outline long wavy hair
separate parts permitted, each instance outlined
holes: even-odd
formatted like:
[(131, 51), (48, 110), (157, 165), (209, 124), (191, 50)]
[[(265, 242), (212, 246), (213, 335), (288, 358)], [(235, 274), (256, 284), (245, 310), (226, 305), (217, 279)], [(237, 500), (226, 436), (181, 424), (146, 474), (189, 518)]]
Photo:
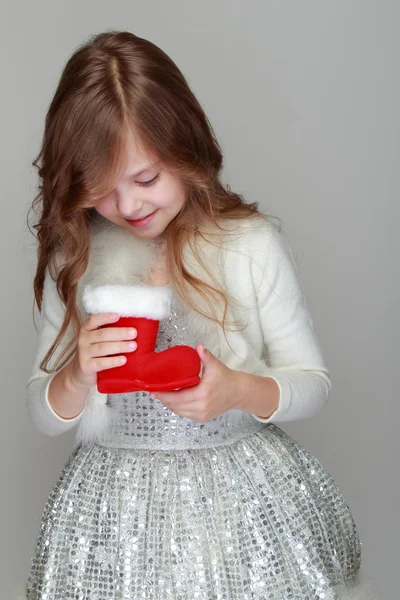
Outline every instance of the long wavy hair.
[[(38, 262), (33, 284), (36, 304), (41, 312), (44, 281), (47, 266), (65, 308), (65, 317), (57, 337), (39, 367), (49, 374), (64, 366), (73, 355), (82, 322), (76, 303), (79, 280), (87, 269), (90, 249), (90, 226), (97, 214), (95, 208), (97, 202), (114, 189), (128, 136), (133, 135), (138, 146), (158, 157), (163, 165), (180, 177), (185, 187), (185, 202), (181, 210), (165, 229), (167, 267), (177, 292), (192, 309), (221, 325), (225, 333), (228, 299), (225, 290), (204, 282), (190, 274), (183, 263), (182, 248), (189, 241), (196, 257), (217, 283), (196, 249), (196, 238), (203, 235), (199, 229), (203, 223), (221, 231), (221, 219), (244, 219), (265, 214), (258, 209), (258, 203), (246, 203), (243, 197), (222, 184), (219, 178), (223, 162), (222, 153), (210, 123), (182, 73), (168, 55), (153, 43), (126, 31), (110, 31), (95, 35), (77, 49), (65, 65), (45, 119), (45, 127), (40, 153), (32, 164), (38, 169), (39, 191), (32, 204), (33, 210), (40, 203), (39, 220), (35, 225), (38, 243)], [(53, 370), (47, 368), (48, 363), (72, 322), (75, 336), (62, 352)], [(212, 315), (202, 311), (191, 303), (187, 286), (192, 286), (206, 299)], [(217, 297), (224, 302), (223, 319), (219, 319), (214, 308)], [(63, 267), (58, 270), (56, 257), (61, 251)], [(61, 364), (59, 363), (73, 344), (73, 349)]]

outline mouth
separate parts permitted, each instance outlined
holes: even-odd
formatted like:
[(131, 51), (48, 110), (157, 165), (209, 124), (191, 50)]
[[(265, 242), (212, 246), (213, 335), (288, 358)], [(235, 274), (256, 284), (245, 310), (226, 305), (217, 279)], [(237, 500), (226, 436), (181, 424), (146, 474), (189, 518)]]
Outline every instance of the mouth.
[(134, 220), (130, 220), (126, 219), (126, 221), (134, 226), (144, 226), (150, 223), (158, 210), (157, 208), (156, 210), (141, 219)]

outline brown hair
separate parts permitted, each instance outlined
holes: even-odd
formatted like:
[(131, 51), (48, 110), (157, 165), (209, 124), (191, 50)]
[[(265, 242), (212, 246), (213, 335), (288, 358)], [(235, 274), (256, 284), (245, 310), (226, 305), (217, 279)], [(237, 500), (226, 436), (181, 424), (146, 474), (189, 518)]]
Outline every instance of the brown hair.
[[(47, 364), (72, 321), (75, 336), (61, 354), (59, 362), (77, 339), (82, 322), (76, 303), (78, 282), (87, 269), (90, 249), (90, 227), (96, 214), (94, 207), (99, 199), (113, 190), (128, 136), (133, 134), (137, 143), (160, 159), (161, 163), (181, 177), (185, 185), (186, 199), (182, 209), (165, 230), (167, 245), (167, 266), (178, 293), (195, 310), (207, 318), (220, 323), (203, 287), (224, 300), (222, 327), (225, 332), (228, 301), (224, 291), (199, 280), (187, 271), (182, 261), (182, 250), (186, 242), (195, 242), (198, 236), (204, 237), (199, 230), (199, 224), (220, 226), (221, 219), (244, 219), (263, 214), (258, 209), (258, 203), (246, 203), (241, 195), (233, 192), (218, 180), (224, 158), (209, 121), (178, 67), (161, 49), (151, 42), (126, 31), (111, 31), (92, 36), (88, 42), (78, 48), (66, 64), (46, 116), (44, 133), (40, 153), (32, 164), (37, 168), (41, 183), (31, 208), (41, 201), (40, 219), (36, 225), (38, 244), (38, 263), (33, 285), (35, 298), (40, 312), (46, 267), (57, 286), (58, 293), (66, 309), (64, 320), (58, 335), (39, 367), (48, 373)], [(186, 284), (195, 288), (207, 301), (212, 313), (211, 317), (191, 304), (185, 288)], [(56, 273), (56, 257), (61, 250), (64, 266)], [(58, 369), (63, 367), (75, 352), (75, 347)], [(193, 245), (193, 251), (200, 262), (206, 267)]]

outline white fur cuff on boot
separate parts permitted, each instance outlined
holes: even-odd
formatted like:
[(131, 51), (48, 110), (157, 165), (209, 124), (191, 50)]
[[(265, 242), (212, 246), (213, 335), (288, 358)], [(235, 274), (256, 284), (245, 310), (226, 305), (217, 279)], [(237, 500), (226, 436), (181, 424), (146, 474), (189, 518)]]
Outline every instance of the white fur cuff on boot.
[(110, 284), (108, 285), (86, 285), (83, 291), (82, 299), (85, 309), (89, 314), (98, 313), (116, 313), (122, 316), (144, 317), (158, 320), (166, 318), (171, 315), (171, 306), (172, 292), (168, 285), (159, 286), (137, 285)]

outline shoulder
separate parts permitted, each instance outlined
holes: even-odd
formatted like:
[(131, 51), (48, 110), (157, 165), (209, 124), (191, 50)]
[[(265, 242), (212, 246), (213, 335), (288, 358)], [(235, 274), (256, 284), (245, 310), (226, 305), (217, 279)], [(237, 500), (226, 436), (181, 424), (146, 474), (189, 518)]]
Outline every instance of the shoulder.
[[(289, 239), (284, 230), (281, 222), (277, 222), (261, 212), (250, 219), (236, 221), (236, 227), (232, 227), (232, 231), (240, 234), (232, 236), (230, 243), (233, 253), (235, 270), (237, 274), (240, 264), (244, 264), (249, 270), (256, 289), (268, 289), (272, 286), (278, 286), (282, 299), (295, 296), (301, 286), (298, 268)], [(236, 252), (246, 257), (245, 263), (238, 262)]]
[(262, 214), (260, 214), (251, 219), (245, 221), (241, 224), (241, 228), (245, 242), (250, 246), (253, 253), (265, 255), (266, 250), (281, 236), (283, 232), (282, 227), (273, 221), (272, 217)]
[[(271, 217), (262, 213), (258, 213), (250, 218), (242, 219), (226, 219), (217, 221), (225, 231), (221, 232), (221, 247), (227, 250), (243, 253), (260, 265), (265, 263), (267, 255), (274, 250), (285, 241), (282, 226), (274, 221)], [(214, 229), (220, 234), (219, 228)]]

